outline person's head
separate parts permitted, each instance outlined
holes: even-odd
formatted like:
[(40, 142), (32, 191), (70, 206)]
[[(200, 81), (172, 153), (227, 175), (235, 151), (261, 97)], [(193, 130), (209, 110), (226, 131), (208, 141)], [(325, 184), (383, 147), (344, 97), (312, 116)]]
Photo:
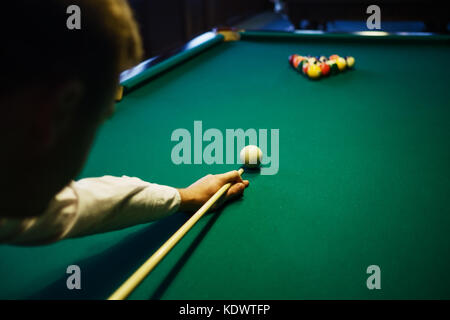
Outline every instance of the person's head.
[[(6, 174), (0, 183), (1, 200), (0, 215), (38, 215), (50, 198), (79, 173), (98, 126), (111, 110), (118, 85), (120, 72), (138, 63), (142, 54), (142, 46), (137, 25), (125, 0), (14, 0), (2, 4), (3, 16), (0, 21), (2, 47), (0, 54), (2, 64), (0, 86), (0, 139), (2, 150), (0, 164)], [(80, 29), (69, 29), (66, 21), (75, 13), (67, 10), (73, 4), (80, 8)], [(9, 203), (5, 200), (17, 201), (19, 196), (29, 199), (28, 204)]]

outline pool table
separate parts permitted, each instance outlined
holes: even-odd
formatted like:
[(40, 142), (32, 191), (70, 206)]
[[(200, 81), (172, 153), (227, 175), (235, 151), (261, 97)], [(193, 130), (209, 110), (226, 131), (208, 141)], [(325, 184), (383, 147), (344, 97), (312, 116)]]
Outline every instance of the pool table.
[[(256, 171), (247, 171), (242, 175), (251, 182), (243, 198), (203, 217), (129, 297), (133, 299), (450, 299), (450, 293), (450, 55), (449, 36), (404, 35), (380, 33), (332, 34), (328, 33), (241, 31), (236, 33), (217, 31), (201, 35), (176, 52), (149, 60), (122, 75), (123, 98), (116, 106), (115, 114), (100, 128), (85, 167), (78, 178), (107, 175), (135, 176), (147, 181), (183, 188), (206, 174), (223, 172), (239, 168), (239, 164), (174, 164), (170, 156), (175, 143), (170, 138), (178, 127), (193, 132), (194, 121), (202, 121), (203, 129), (279, 129), (279, 171), (273, 175), (263, 175)], [(41, 247), (0, 246), (0, 299), (105, 299), (190, 217), (184, 213), (177, 213), (161, 220), (113, 232), (62, 241)], [(293, 53), (308, 55), (353, 55), (356, 59), (355, 69), (315, 81), (308, 79), (289, 66), (288, 56)], [(68, 265), (78, 265), (81, 270), (81, 290), (67, 290)], [(368, 289), (368, 266), (379, 266), (380, 289)]]

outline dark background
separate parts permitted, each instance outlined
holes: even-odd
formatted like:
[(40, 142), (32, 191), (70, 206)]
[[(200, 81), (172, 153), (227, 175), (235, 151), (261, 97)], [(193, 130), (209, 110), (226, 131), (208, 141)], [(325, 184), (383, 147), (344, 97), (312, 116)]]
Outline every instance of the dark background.
[(450, 14), (446, 2), (442, 0), (384, 0), (380, 1), (366, 0), (164, 0), (128, 0), (134, 11), (139, 24), (144, 43), (145, 53), (145, 59), (165, 53), (182, 45), (196, 36), (217, 27), (235, 27), (249, 29), (264, 29), (290, 31), (297, 29), (319, 30), (337, 32), (367, 31), (366, 22), (367, 17), (366, 8), (372, 4), (378, 5), (381, 10), (382, 31), (393, 32), (420, 32), (449, 33), (449, 18)]
[(140, 26), (145, 48), (146, 56), (151, 57), (166, 52), (171, 49), (181, 45), (198, 35), (219, 26), (231, 26), (251, 16), (265, 11), (269, 11), (273, 9), (273, 3), (267, 0), (168, 0), (164, 1), (144, 0), (129, 0)]

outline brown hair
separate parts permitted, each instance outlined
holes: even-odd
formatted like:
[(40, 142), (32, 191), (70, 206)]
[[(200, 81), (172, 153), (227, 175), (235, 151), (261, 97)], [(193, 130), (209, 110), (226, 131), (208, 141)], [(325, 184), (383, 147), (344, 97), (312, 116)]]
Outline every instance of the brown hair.
[[(47, 0), (43, 1), (29, 0), (13, 0), (2, 4), (2, 10), (5, 16), (0, 19), (0, 27), (2, 47), (0, 51), (0, 60), (3, 66), (0, 79), (0, 91), (18, 91), (26, 86), (47, 85), (51, 88), (57, 86), (63, 79), (78, 78), (86, 85), (91, 106), (116, 80), (120, 72), (134, 65), (142, 58), (142, 45), (137, 26), (126, 0)], [(66, 11), (70, 5), (78, 5), (81, 11), (81, 30), (69, 30), (66, 25), (67, 19), (71, 16)]]

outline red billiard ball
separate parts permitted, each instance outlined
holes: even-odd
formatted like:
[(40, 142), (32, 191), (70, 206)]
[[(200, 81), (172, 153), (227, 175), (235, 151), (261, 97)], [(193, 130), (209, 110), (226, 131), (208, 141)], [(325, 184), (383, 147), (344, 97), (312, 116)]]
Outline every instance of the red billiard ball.
[(320, 64), (320, 68), (323, 76), (326, 76), (330, 74), (330, 67), (327, 63), (323, 62)]
[(296, 54), (295, 54), (293, 54), (289, 56), (288, 61), (289, 59), (289, 64), (292, 65), (293, 65), (293, 61), (296, 55), (297, 56)]

